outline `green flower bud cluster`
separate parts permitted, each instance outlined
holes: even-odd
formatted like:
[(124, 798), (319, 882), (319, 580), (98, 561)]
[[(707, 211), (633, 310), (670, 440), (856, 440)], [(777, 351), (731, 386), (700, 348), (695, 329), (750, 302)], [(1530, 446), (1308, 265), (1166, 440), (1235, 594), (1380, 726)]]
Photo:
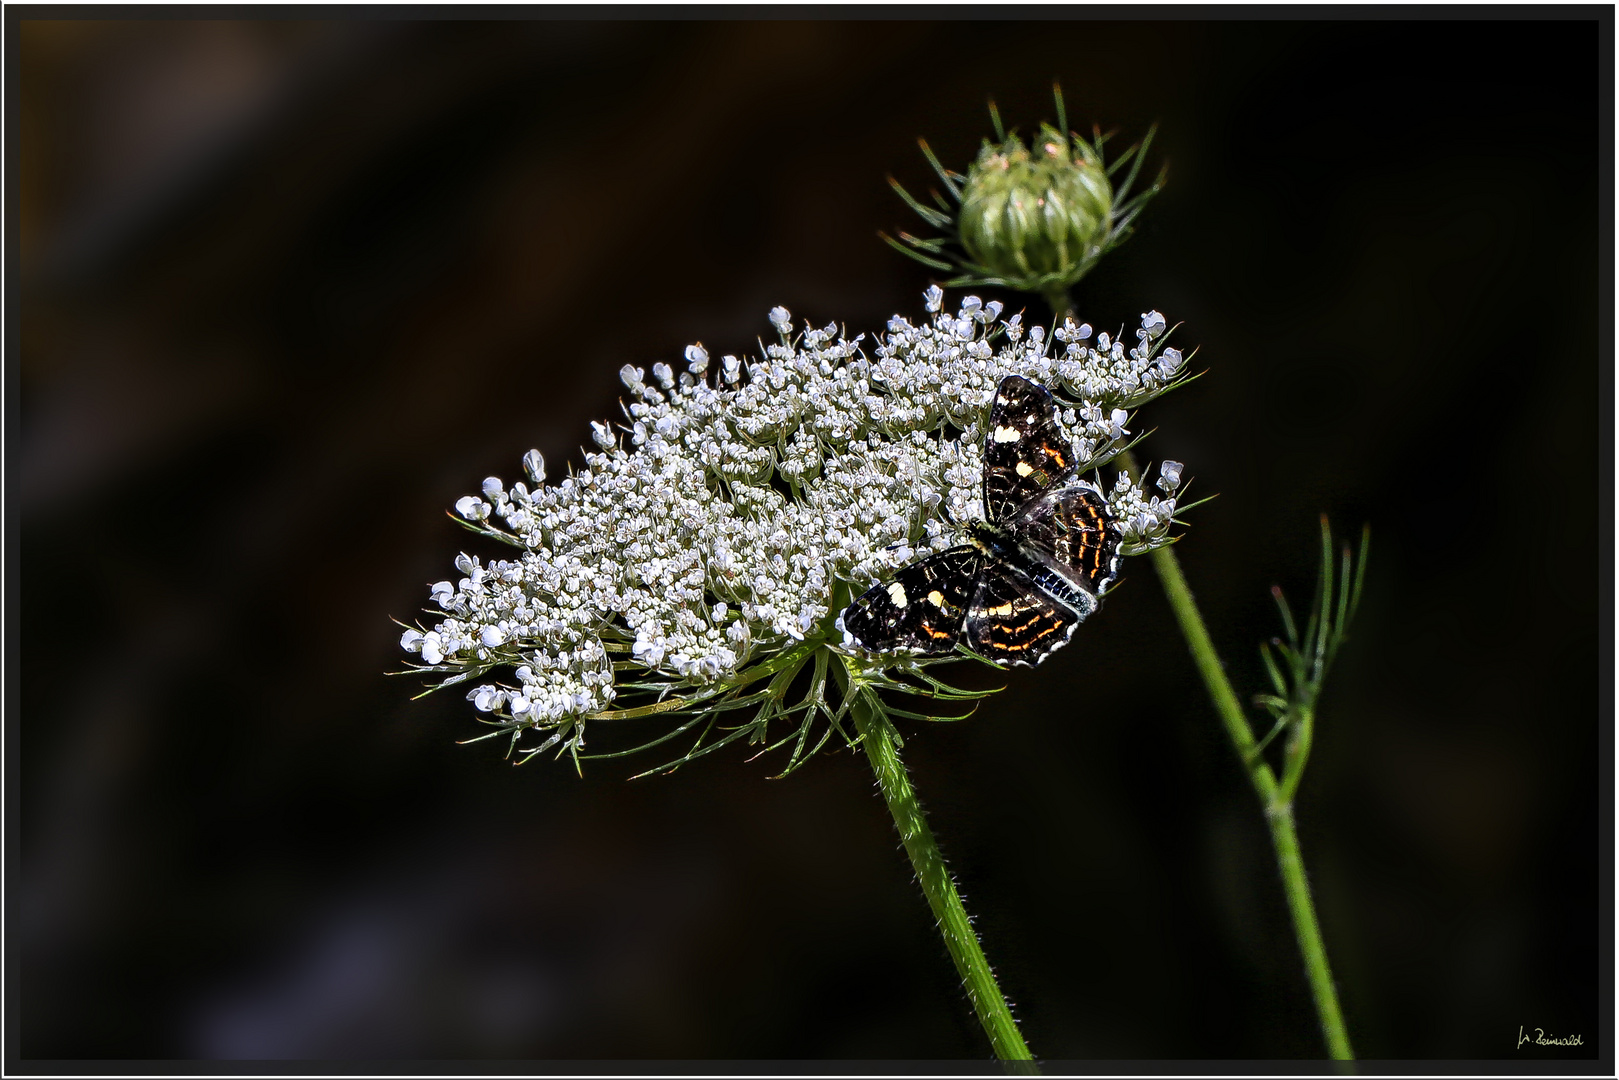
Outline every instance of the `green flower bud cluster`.
[[(992, 102), (990, 109), (998, 141), (987, 141), (965, 175), (944, 168), (924, 142), (921, 148), (958, 207), (954, 208), (935, 192), (936, 207), (922, 204), (896, 182), (890, 181), (907, 204), (945, 236), (926, 239), (900, 232), (898, 240), (885, 237), (893, 247), (935, 269), (959, 272), (945, 284), (956, 287), (1000, 286), (1043, 295), (1055, 304), (1105, 254), (1128, 238), (1134, 217), (1163, 184), (1163, 173), (1144, 192), (1128, 196), (1153, 135), (1108, 164), (1102, 150), (1107, 137), (1098, 132), (1091, 141), (1068, 131), (1061, 91), (1056, 88), (1057, 126), (1043, 123), (1028, 146), (1015, 132), (1007, 133)], [(1129, 172), (1115, 188), (1114, 176), (1128, 164)]]
[(1113, 192), (1104, 166), (1084, 140), (1073, 140), (1049, 125), (1043, 125), (1032, 151), (1014, 134), (998, 145), (987, 142), (966, 177), (958, 219), (961, 243), (971, 258), (1022, 291), (1042, 291), (1053, 281), (1070, 286), (1099, 256), (1110, 237)]

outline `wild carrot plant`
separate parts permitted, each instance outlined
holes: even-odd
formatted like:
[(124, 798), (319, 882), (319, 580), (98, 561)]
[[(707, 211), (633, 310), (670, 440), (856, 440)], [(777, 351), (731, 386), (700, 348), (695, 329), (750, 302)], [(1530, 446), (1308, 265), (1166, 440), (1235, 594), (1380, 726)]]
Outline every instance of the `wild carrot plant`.
[[(1185, 465), (1163, 460), (1149, 486), (1132, 453), (1143, 436), (1137, 410), (1193, 377), (1165, 317), (1149, 310), (1129, 335), (1095, 331), (1068, 307), (1068, 290), (1129, 233), (1131, 222), (1163, 180), (1130, 198), (1146, 144), (1104, 163), (1102, 134), (1088, 141), (1068, 131), (1058, 93), (1058, 127), (1043, 126), (1028, 146), (1001, 126), (966, 175), (928, 158), (954, 201), (928, 207), (894, 186), (942, 237), (889, 242), (934, 268), (959, 270), (951, 286), (1019, 289), (1045, 297), (1058, 316), (1048, 329), (969, 293), (949, 312), (939, 285), (926, 290), (922, 319), (896, 314), (879, 334), (797, 325), (783, 307), (768, 313), (775, 340), (755, 356), (712, 356), (700, 343), (686, 347), (681, 366), (623, 367), (623, 417), (591, 424), (594, 449), (554, 479), (538, 450), (522, 457), (523, 479), (491, 478), (455, 504), (455, 519), (501, 554), (461, 553), (453, 576), (431, 586), (432, 617), (405, 627), (400, 644), (434, 689), (462, 687), (477, 716), (520, 762), (542, 754), (585, 760), (657, 751), (663, 759), (640, 774), (668, 772), (737, 742), (771, 755), (778, 777), (793, 773), (830, 742), (864, 750), (975, 1010), (998, 1058), (1031, 1058), (978, 941), (900, 760), (898, 721), (958, 720), (990, 693), (947, 682), (938, 665), (958, 660), (1038, 662), (1096, 608), (1124, 557), (1151, 555), (1221, 718), (1264, 804), (1332, 1053), (1349, 1055), (1292, 824), (1292, 801), (1308, 754), (1317, 694), (1358, 598), (1365, 554), (1334, 576), (1330, 561), (1302, 636), (1283, 605), (1288, 637), (1265, 654), (1275, 684), (1261, 702), (1276, 720), (1271, 735), (1257, 741), (1219, 662), (1171, 549), (1186, 501)], [(627, 732), (633, 748), (594, 753), (596, 732)], [(1287, 735), (1280, 781), (1264, 758), (1272, 738)]]

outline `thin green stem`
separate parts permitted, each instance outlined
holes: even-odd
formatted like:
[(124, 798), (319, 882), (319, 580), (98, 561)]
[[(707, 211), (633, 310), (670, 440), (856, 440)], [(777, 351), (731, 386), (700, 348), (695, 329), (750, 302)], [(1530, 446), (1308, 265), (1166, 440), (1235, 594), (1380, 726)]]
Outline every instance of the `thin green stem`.
[[(1152, 550), (1151, 557), (1167, 597), (1217, 712), (1241, 760), (1253, 762), (1250, 772), (1256, 791), (1267, 807), (1278, 793), (1275, 777), (1268, 763), (1253, 757), (1254, 737), (1238, 698), (1228, 679), (1173, 550), (1167, 546)], [(1134, 461), (1127, 461), (1126, 468), (1134, 475)]]
[(1054, 316), (1058, 322), (1074, 318), (1075, 314), (1067, 287), (1055, 283), (1042, 295), (1052, 310)]
[[(1266, 814), (1287, 900), (1325, 1041), (1333, 1059), (1352, 1060), (1353, 1056), (1321, 934), (1298, 843), (1292, 802), (1309, 748), (1309, 736), (1290, 745), (1286, 785), (1278, 784), (1274, 770), (1255, 750), (1255, 738), (1235, 692), (1230, 683), (1172, 548), (1165, 546), (1150, 553), (1164, 589), (1212, 701)], [(1139, 468), (1127, 450), (1119, 460), (1130, 475), (1139, 477)]]
[(1330, 968), (1312, 899), (1299, 845), (1291, 802), (1278, 804), (1266, 814), (1284, 885), (1284, 890), (1316, 1003), (1322, 1030), (1332, 1058), (1345, 1061), (1354, 1059), (1345, 1024), (1338, 1001)]
[(1032, 1061), (1032, 1057), (1020, 1033), (986, 959), (900, 759), (887, 722), (879, 713), (872, 689), (851, 684), (839, 665), (845, 692), (853, 694), (850, 712), (919, 882), (938, 923), (944, 941), (997, 1058), (1004, 1061)]
[[(1288, 746), (1283, 782), (1279, 785), (1274, 771), (1264, 759), (1235, 692), (1230, 683), (1172, 548), (1165, 546), (1151, 552), (1154, 566), (1212, 701), (1266, 814), (1292, 920), (1325, 1040), (1332, 1058), (1347, 1061), (1354, 1058), (1330, 969), (1300, 851), (1294, 819), (1293, 802), (1313, 739), (1313, 708), (1306, 706)], [(1053, 288), (1044, 297), (1059, 320), (1075, 317), (1066, 289)], [(1119, 456), (1119, 464), (1133, 477), (1140, 478), (1140, 470), (1128, 449)], [(1320, 615), (1324, 624), (1332, 590), (1324, 592)], [(1292, 634), (1291, 615), (1283, 604), (1283, 613)]]

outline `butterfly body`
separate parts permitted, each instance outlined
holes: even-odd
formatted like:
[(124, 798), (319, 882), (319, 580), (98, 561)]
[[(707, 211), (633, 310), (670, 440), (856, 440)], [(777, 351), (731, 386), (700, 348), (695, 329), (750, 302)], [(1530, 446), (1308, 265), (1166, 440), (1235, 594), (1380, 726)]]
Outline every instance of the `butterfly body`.
[(845, 610), (839, 621), (853, 643), (869, 651), (945, 655), (962, 645), (992, 661), (1033, 667), (1070, 639), (1077, 625), (1097, 609), (1102, 594), (1118, 577), (1120, 530), (1100, 489), (1076, 476), (1071, 448), (1056, 418), (1055, 403), (1045, 386), (1011, 375), (998, 386), (985, 439), (984, 503), (989, 520), (968, 525), (967, 543), (914, 562), (867, 591)]
[(1061, 566), (1032, 552), (1010, 530), (975, 522), (969, 529), (969, 545), (986, 557), (1018, 571), (1071, 608), (1088, 615), (1096, 606), (1097, 598), (1087, 587), (1066, 575)]

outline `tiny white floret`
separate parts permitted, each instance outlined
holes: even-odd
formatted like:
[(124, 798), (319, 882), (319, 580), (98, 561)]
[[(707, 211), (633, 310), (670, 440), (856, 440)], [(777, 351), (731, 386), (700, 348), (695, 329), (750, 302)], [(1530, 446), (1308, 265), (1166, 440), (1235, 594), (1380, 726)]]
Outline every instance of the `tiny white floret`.
[(534, 484), (543, 484), (546, 476), (544, 456), (536, 449), (531, 449), (524, 455), (523, 462), (526, 473)]

